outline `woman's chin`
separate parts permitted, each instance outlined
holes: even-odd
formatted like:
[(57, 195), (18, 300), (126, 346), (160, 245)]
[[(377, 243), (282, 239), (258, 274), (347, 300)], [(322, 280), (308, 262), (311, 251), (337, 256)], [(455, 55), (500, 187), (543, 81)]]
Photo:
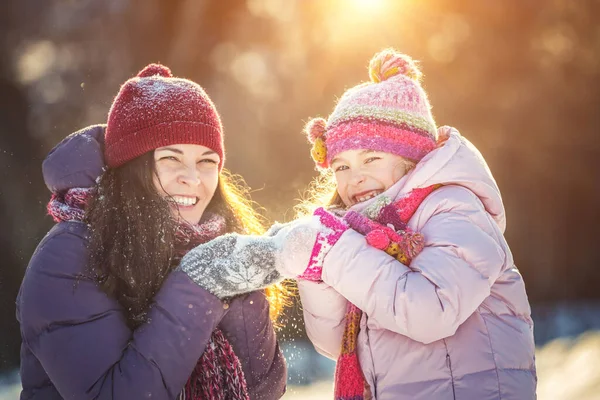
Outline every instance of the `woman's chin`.
[(181, 219), (190, 224), (195, 225), (199, 223), (203, 214), (204, 209), (200, 209), (199, 204), (192, 206), (183, 206), (179, 205), (171, 206), (174, 212), (174, 216), (178, 219)]

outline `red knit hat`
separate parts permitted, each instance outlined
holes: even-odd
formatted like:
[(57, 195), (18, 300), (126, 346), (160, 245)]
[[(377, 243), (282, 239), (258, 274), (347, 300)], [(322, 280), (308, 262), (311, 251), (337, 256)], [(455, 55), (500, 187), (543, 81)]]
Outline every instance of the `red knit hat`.
[(223, 131), (219, 115), (213, 103), (200, 85), (186, 79), (173, 77), (169, 68), (158, 64), (150, 64), (140, 71), (137, 76), (130, 79), (122, 85), (110, 109), (105, 136), (105, 156), (108, 167), (117, 167), (151, 150), (172, 144), (196, 144), (205, 146), (217, 153), (220, 157), (219, 170), (223, 167), (224, 158)]

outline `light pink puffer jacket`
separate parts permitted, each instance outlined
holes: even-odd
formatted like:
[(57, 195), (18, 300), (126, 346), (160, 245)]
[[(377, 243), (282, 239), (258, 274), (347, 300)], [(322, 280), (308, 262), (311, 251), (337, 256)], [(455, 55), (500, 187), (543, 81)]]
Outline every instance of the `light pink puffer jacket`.
[[(509, 248), (504, 238), (505, 216), (501, 195), (488, 167), (478, 150), (454, 129), (446, 143), (426, 156), (412, 171), (384, 193), (395, 199), (413, 189), (439, 183), (444, 185), (425, 199), (409, 222), (410, 228), (424, 235), (426, 246), (408, 268), (385, 253), (369, 246), (363, 236), (351, 230), (344, 233), (325, 258), (321, 283), (298, 281), (308, 336), (321, 354), (336, 360), (340, 352), (347, 298), (364, 311), (358, 341), (359, 360), (372, 394), (377, 400), (422, 399), (524, 400), (536, 398), (536, 374), (534, 360), (533, 325), (523, 279), (516, 268)], [(376, 200), (372, 199), (359, 205), (361, 210)]]

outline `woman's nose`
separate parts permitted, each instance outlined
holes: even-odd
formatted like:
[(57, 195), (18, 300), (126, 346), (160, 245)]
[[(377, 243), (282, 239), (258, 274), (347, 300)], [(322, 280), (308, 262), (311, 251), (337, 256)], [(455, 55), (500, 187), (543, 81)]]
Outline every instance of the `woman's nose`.
[(193, 167), (186, 167), (181, 170), (178, 179), (180, 183), (185, 184), (192, 186), (198, 186), (201, 182), (200, 175), (198, 171), (195, 166)]

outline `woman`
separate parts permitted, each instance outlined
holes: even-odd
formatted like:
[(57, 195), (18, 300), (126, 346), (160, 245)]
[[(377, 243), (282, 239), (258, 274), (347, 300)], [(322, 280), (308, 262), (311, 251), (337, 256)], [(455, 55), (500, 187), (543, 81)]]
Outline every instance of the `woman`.
[(122, 86), (111, 107), (106, 128), (97, 125), (65, 138), (49, 155), (43, 165), (45, 181), (54, 195), (47, 209), (57, 223), (38, 246), (30, 261), (16, 302), (22, 337), (21, 361), (22, 399), (140, 399), (278, 399), (285, 392), (286, 368), (271, 322), (280, 310), (285, 295), (280, 285), (223, 301), (206, 290), (206, 278), (176, 268), (183, 255), (194, 246), (229, 232), (262, 233), (262, 226), (243, 193), (223, 171), (224, 155), (222, 127), (216, 108), (201, 87), (194, 82), (173, 77), (169, 69), (152, 63)]

